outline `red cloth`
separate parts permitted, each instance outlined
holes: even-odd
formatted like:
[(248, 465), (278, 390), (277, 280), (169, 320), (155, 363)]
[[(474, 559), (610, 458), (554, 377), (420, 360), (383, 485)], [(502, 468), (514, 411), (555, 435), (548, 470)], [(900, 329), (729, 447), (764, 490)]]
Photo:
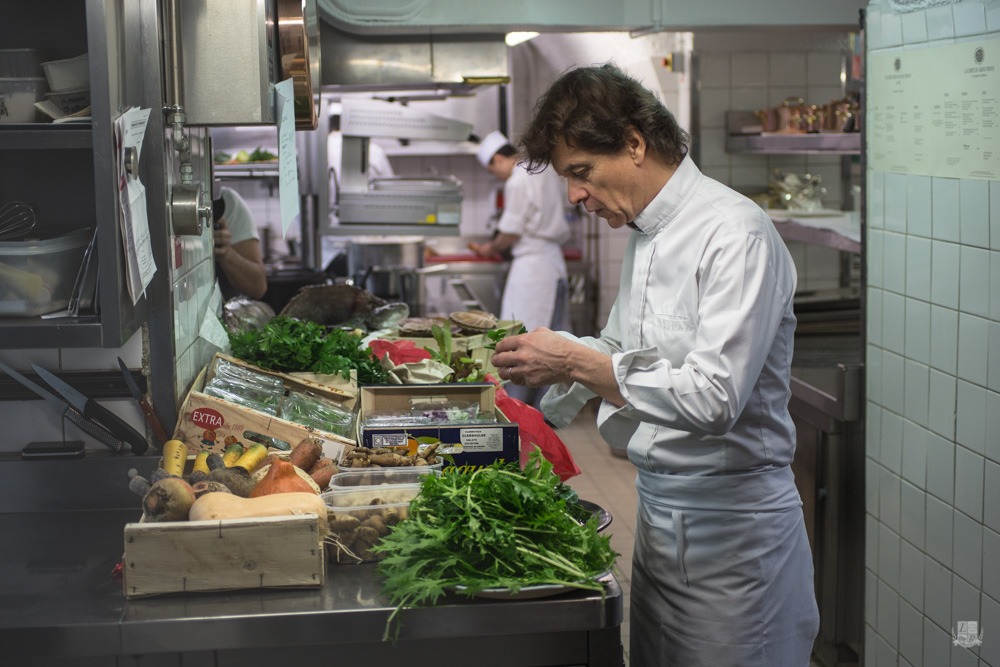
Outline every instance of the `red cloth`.
[(414, 342), (409, 340), (390, 341), (378, 339), (369, 342), (369, 348), (380, 361), (386, 354), (396, 367), (406, 363), (419, 362), (431, 358), (430, 352), (423, 348), (417, 348)]
[(556, 433), (545, 421), (542, 413), (533, 407), (517, 399), (510, 397), (493, 376), (488, 375), (487, 380), (496, 384), (496, 407), (512, 422), (518, 423), (520, 439), (520, 465), (524, 466), (531, 452), (538, 446), (545, 459), (553, 465), (554, 471), (563, 482), (581, 473), (568, 449)]

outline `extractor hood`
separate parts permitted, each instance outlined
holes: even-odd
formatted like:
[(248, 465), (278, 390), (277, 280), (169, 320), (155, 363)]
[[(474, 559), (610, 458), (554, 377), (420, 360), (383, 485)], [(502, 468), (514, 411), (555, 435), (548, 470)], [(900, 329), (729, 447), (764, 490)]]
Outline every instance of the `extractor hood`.
[(508, 54), (503, 33), (481, 34), (364, 35), (346, 32), (322, 20), (320, 26), (322, 87), (326, 90), (350, 91), (355, 90), (375, 91), (382, 90), (446, 90), (452, 93), (466, 92), (475, 85), (505, 83), (509, 81)]

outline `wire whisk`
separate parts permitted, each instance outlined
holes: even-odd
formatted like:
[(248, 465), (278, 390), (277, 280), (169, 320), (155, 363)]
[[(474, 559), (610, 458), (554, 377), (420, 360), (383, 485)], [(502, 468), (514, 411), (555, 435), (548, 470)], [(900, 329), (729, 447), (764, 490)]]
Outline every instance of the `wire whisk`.
[(36, 226), (37, 218), (35, 208), (29, 204), (17, 201), (11, 201), (0, 207), (0, 240), (18, 239), (26, 235)]

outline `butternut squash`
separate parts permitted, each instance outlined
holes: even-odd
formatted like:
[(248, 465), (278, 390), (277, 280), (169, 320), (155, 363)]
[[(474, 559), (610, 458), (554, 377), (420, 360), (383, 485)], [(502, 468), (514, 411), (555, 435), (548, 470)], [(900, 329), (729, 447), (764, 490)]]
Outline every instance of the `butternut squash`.
[(193, 521), (202, 520), (219, 520), (307, 514), (317, 514), (321, 529), (327, 526), (327, 509), (323, 499), (313, 493), (287, 493), (273, 494), (256, 498), (242, 498), (231, 493), (205, 493), (195, 501), (189, 512), (189, 519)]

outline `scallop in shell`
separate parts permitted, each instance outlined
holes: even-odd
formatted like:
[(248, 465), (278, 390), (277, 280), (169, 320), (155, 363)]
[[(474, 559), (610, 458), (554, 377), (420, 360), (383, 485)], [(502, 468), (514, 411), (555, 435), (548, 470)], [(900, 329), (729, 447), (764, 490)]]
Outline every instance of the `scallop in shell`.
[(463, 331), (476, 332), (483, 332), (495, 328), (498, 323), (498, 318), (494, 315), (485, 311), (475, 310), (459, 311), (450, 314), (450, 319), (460, 327)]

